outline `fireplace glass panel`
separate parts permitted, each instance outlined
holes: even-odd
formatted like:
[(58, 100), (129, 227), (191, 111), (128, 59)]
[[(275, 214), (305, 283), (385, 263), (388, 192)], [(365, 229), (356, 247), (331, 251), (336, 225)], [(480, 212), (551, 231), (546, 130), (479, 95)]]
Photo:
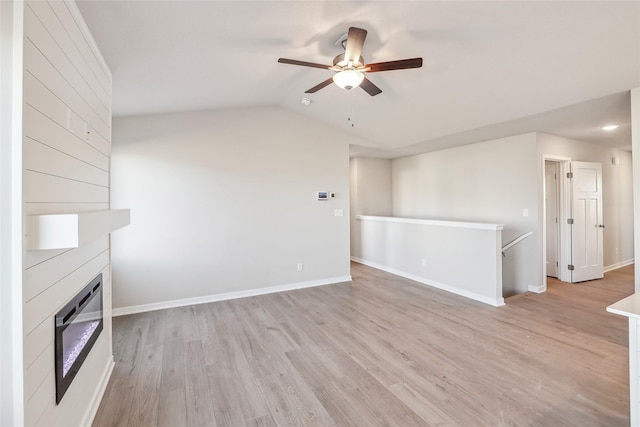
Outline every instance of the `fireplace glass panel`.
[(67, 376), (71, 367), (89, 341), (89, 340), (98, 327), (102, 318), (101, 304), (98, 298), (93, 298), (64, 330), (62, 334), (63, 350), (62, 360), (63, 364), (63, 377)]
[(103, 328), (102, 279), (102, 273), (94, 279), (63, 308), (55, 317), (56, 334), (55, 338), (56, 352), (55, 358), (56, 372), (56, 402), (59, 403), (77, 373)]

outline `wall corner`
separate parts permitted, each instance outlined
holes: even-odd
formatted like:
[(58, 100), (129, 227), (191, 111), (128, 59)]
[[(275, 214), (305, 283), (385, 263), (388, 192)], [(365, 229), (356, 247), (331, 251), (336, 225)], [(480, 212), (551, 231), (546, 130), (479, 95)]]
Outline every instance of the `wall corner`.
[[(631, 116), (632, 138), (632, 158), (633, 180), (633, 199), (634, 221), (634, 259), (636, 254), (640, 252), (640, 87), (631, 90)], [(635, 291), (640, 293), (640, 274), (635, 274)]]

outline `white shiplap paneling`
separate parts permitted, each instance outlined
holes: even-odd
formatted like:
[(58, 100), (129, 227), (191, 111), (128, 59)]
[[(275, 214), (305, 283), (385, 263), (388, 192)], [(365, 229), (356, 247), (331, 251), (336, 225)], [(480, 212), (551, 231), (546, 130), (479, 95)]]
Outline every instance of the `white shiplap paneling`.
[[(111, 76), (93, 42), (74, 3), (54, 1), (29, 1), (25, 8), (24, 71), (23, 205), (25, 214), (67, 213), (109, 208), (111, 113)], [(110, 243), (107, 235), (72, 250), (26, 251), (24, 255), (23, 296), (25, 391), (25, 425), (67, 426), (87, 423), (87, 415), (94, 406), (111, 360), (111, 322), (107, 320), (101, 336), (71, 386), (60, 405), (55, 405), (54, 344), (53, 315), (98, 273), (103, 272), (103, 290), (105, 314), (111, 313)]]
[[(54, 11), (51, 4), (47, 2), (39, 1), (41, 2), (29, 2), (28, 6), (41, 23), (45, 23), (47, 32), (77, 71), (80, 76), (87, 84), (88, 89), (96, 95), (104, 106), (108, 108), (110, 104), (111, 94), (109, 90), (103, 86), (104, 79), (99, 79), (90, 65), (86, 60), (82, 53), (65, 28)], [(83, 37), (80, 41), (84, 41)]]
[[(109, 246), (108, 239), (104, 237), (86, 245), (84, 247), (68, 250), (52, 258), (39, 263), (30, 268), (26, 269), (24, 273), (24, 288), (23, 299), (28, 303), (36, 297), (46, 291), (54, 284), (58, 282), (78, 268), (86, 264), (101, 254), (108, 253)], [(28, 335), (31, 331), (25, 323), (25, 330)]]
[[(25, 203), (25, 214), (28, 215), (51, 214), (60, 213), (77, 212), (87, 209), (87, 203), (80, 203), (76, 204), (70, 203)], [(104, 210), (109, 209), (109, 205), (108, 201), (103, 203), (96, 203), (92, 204), (93, 208), (92, 210)], [(29, 268), (34, 263), (32, 263), (25, 266), (25, 268)], [(34, 255), (38, 253), (34, 251), (31, 255)]]
[[(89, 425), (91, 420), (87, 418), (87, 413), (92, 408), (79, 406), (74, 403), (80, 400), (94, 400), (97, 390), (84, 389), (80, 387), (70, 388), (64, 398), (57, 406), (55, 402), (55, 384), (52, 377), (48, 376), (33, 394), (35, 412), (40, 414), (35, 425), (44, 427), (76, 425)], [(92, 351), (88, 356), (82, 368), (74, 381), (80, 384), (86, 383), (87, 377), (93, 376), (97, 373), (101, 375), (108, 367), (100, 360), (102, 355), (110, 351), (111, 335), (111, 321), (105, 318), (103, 331), (96, 342)], [(111, 284), (109, 272), (110, 268), (106, 268), (102, 271), (105, 288), (111, 288)], [(81, 421), (74, 424), (69, 424), (68, 420), (72, 418), (77, 420), (78, 416), (82, 417)], [(110, 298), (105, 304), (105, 314), (110, 311)], [(46, 400), (47, 395), (51, 398)]]
[(29, 138), (25, 138), (24, 143), (24, 153), (25, 159), (24, 166), (26, 170), (37, 171), (51, 175), (102, 186), (108, 187), (109, 183), (109, 173), (65, 152), (54, 149), (47, 145)]
[[(24, 95), (25, 103), (67, 130), (71, 127), (71, 132), (78, 128), (70, 125), (71, 115), (69, 106), (59, 98), (31, 73), (27, 72), (24, 77), (25, 83), (25, 91)], [(82, 134), (75, 133), (76, 136), (107, 156), (110, 154), (110, 143), (100, 135), (110, 135), (110, 130), (107, 125), (98, 120), (93, 120), (90, 124), (94, 130), (89, 140), (87, 140), (86, 132)], [(77, 119), (82, 120), (86, 123), (87, 119), (77, 115)]]
[(108, 155), (100, 151), (92, 146), (62, 125), (54, 121), (29, 105), (24, 108), (25, 136), (47, 145), (53, 148), (68, 154), (74, 157), (103, 170), (108, 172), (109, 164), (109, 159)]
[(49, 322), (43, 322), (34, 330), (25, 336), (24, 343), (24, 355), (25, 353), (24, 363), (27, 368), (26, 376), (29, 376), (28, 368), (48, 345), (53, 342), (54, 332), (54, 321)]
[[(49, 371), (44, 379), (36, 391), (26, 403), (25, 420), (25, 425), (29, 426), (34, 425), (43, 413), (46, 407), (50, 404), (52, 391), (55, 387), (53, 387), (55, 376), (53, 371)], [(29, 375), (27, 370), (27, 376)]]
[[(48, 321), (66, 304), (70, 298), (74, 296), (102, 270), (109, 264), (109, 255), (108, 251), (104, 251), (84, 264), (78, 267), (62, 279), (56, 282), (30, 300), (25, 306), (25, 320), (24, 329), (26, 333), (30, 332), (43, 322)], [(52, 262), (60, 262), (56, 260)]]
[(112, 92), (112, 87), (110, 73), (101, 57), (96, 54), (95, 43), (89, 40), (89, 34), (81, 29), (83, 23), (77, 22), (72, 14), (74, 10), (70, 10), (65, 2), (56, 1), (48, 3), (80, 52), (85, 60), (91, 68), (94, 75), (111, 100)]
[[(77, 93), (89, 104), (93, 111), (108, 122), (106, 119), (110, 114), (109, 107), (110, 102), (101, 99), (92, 89), (91, 85), (87, 81), (90, 76), (84, 76), (75, 68), (73, 63), (57, 43), (51, 36), (48, 31), (31, 9), (38, 2), (28, 2), (29, 7), (25, 9), (25, 33), (27, 37), (47, 59), (50, 64), (72, 85)], [(97, 82), (90, 83), (95, 86)]]
[[(103, 203), (109, 201), (109, 188), (107, 187), (50, 175), (43, 173), (26, 170), (24, 176), (24, 186), (26, 195), (25, 202), (32, 203), (39, 201), (43, 202), (86, 203)], [(88, 207), (84, 210), (94, 210)]]
[(36, 358), (34, 362), (28, 367), (25, 379), (25, 395), (28, 401), (40, 386), (51, 370), (51, 360), (53, 360), (55, 348), (52, 340), (46, 347)]
[[(89, 103), (85, 101), (79, 93), (74, 89), (73, 85), (62, 76), (30, 40), (25, 40), (24, 49), (24, 56), (25, 70), (41, 82), (77, 114), (93, 128), (99, 130), (108, 128), (108, 123), (109, 117), (102, 116), (94, 111)], [(102, 135), (105, 139), (110, 140), (109, 135)]]

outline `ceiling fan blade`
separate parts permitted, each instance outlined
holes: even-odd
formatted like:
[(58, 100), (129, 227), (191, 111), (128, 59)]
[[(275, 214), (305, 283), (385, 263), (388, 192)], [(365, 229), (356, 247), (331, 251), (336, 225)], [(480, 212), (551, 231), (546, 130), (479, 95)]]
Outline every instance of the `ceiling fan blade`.
[(355, 63), (359, 62), (363, 46), (367, 35), (367, 31), (363, 29), (355, 27), (350, 27), (348, 31), (348, 35), (345, 48), (345, 60)]
[(412, 58), (410, 59), (399, 60), (393, 61), (368, 64), (365, 66), (371, 69), (367, 72), (377, 72), (395, 70), (417, 68), (422, 68), (423, 58)]
[(327, 86), (333, 83), (333, 77), (332, 77), (328, 79), (308, 90), (304, 92), (306, 93), (314, 93)]
[(317, 68), (326, 69), (330, 69), (331, 67), (330, 66), (314, 63), (289, 59), (283, 58), (279, 58), (278, 61), (280, 63), (286, 64), (303, 66)]
[(361, 88), (371, 96), (375, 96), (383, 92), (380, 88), (379, 88), (368, 79), (365, 77), (360, 85)]

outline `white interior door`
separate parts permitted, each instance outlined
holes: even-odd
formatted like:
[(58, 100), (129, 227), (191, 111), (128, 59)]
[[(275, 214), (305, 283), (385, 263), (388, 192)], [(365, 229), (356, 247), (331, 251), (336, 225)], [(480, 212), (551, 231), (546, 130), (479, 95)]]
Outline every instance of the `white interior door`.
[(557, 162), (547, 162), (545, 164), (545, 195), (546, 241), (546, 275), (550, 277), (558, 278), (558, 258), (559, 254), (558, 245), (559, 241), (558, 236), (559, 231), (558, 190), (558, 182), (557, 178), (559, 173)]
[(582, 162), (571, 162), (571, 170), (573, 174), (571, 189), (572, 194), (571, 205), (573, 224), (571, 228), (572, 256), (571, 266), (573, 264), (572, 282), (579, 282), (603, 277), (603, 234), (604, 224), (602, 218), (602, 167), (600, 163)]

